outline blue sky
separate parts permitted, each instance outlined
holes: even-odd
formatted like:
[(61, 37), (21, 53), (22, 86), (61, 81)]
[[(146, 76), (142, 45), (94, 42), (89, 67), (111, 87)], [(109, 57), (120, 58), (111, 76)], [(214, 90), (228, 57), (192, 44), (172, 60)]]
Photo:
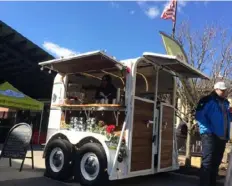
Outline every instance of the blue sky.
[[(80, 53), (95, 50), (106, 50), (109, 54), (114, 56), (118, 59), (123, 59), (141, 56), (144, 51), (165, 53), (159, 33), (159, 31), (171, 32), (172, 24), (170, 20), (159, 19), (164, 7), (165, 1), (157, 2), (128, 2), (107, 1), (103, 2), (0, 2), (0, 19), (15, 29), (29, 39), (56, 57), (63, 55), (67, 55), (71, 53)], [(179, 2), (179, 9), (177, 19), (177, 24), (184, 20), (189, 20), (193, 29), (200, 29), (204, 26), (206, 22), (210, 23), (214, 21), (221, 22), (227, 27), (231, 27), (231, 16), (230, 14), (232, 2), (214, 2), (210, 1), (202, 2), (186, 2)]]

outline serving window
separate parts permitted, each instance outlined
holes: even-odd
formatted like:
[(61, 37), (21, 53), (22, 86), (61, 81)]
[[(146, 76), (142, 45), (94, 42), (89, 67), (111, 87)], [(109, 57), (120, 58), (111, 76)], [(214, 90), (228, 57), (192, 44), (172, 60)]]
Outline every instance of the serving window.
[[(97, 128), (92, 126), (100, 126), (102, 122), (106, 126), (115, 126), (115, 131), (119, 136), (125, 117), (125, 109), (126, 81), (126, 77), (127, 73), (118, 69), (113, 69), (111, 70), (94, 71), (90, 73), (81, 73), (71, 74), (67, 75), (66, 88), (66, 95), (65, 104), (61, 106), (63, 111), (62, 124), (61, 128), (75, 128), (80, 131), (90, 131), (94, 128)], [(111, 84), (115, 87), (116, 92), (116, 96), (113, 98), (114, 102), (109, 102), (109, 100), (103, 99), (96, 99), (96, 93), (101, 85), (102, 79), (105, 75), (110, 76), (112, 81), (111, 80)]]
[[(125, 74), (121, 73), (116, 70), (111, 72), (110, 73), (106, 71), (105, 72), (85, 73), (81, 73), (68, 75), (66, 87), (66, 103), (71, 104), (105, 104), (124, 105), (126, 80)], [(112, 79), (111, 83), (114, 88), (113, 93), (110, 90), (105, 92), (111, 92), (107, 95), (105, 95), (100, 98), (96, 98), (96, 94), (98, 90), (102, 83), (102, 78), (104, 77), (107, 76), (111, 78)], [(115, 96), (110, 96), (108, 95), (114, 94), (115, 92)], [(112, 101), (108, 100), (108, 98), (114, 100)], [(104, 87), (103, 90), (104, 92)]]

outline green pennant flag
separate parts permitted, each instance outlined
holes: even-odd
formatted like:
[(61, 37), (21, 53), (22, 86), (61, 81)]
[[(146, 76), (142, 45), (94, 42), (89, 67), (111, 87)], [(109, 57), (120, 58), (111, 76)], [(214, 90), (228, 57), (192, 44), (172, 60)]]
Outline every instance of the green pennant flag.
[[(170, 36), (164, 33), (165, 32), (160, 32), (163, 41), (164, 47), (165, 45), (166, 53), (169, 55), (176, 56), (178, 60), (184, 63), (188, 63), (188, 59), (186, 54), (184, 50), (180, 44), (179, 43), (179, 42), (174, 39)], [(187, 96), (189, 101), (190, 101), (192, 105), (195, 105), (193, 89), (193, 82), (188, 80), (185, 78), (180, 78), (181, 81), (183, 86), (186, 91), (186, 96)]]

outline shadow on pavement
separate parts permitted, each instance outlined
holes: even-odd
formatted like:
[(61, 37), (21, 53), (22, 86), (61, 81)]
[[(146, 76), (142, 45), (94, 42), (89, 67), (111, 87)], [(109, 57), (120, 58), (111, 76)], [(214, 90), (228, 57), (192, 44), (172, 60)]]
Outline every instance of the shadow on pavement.
[[(192, 167), (190, 167), (180, 166), (180, 169), (174, 172), (185, 175), (196, 176), (198, 177), (200, 174), (200, 169), (195, 167), (190, 166)], [(217, 178), (218, 180), (223, 179), (225, 179), (226, 174), (226, 170), (220, 169), (219, 170)]]
[[(196, 186), (196, 182), (192, 182), (190, 178), (190, 180), (181, 180), (178, 176), (178, 178), (173, 176), (168, 173), (161, 173), (153, 175), (137, 177), (133, 178), (123, 179), (125, 180), (111, 181), (108, 184), (108, 185), (113, 186), (125, 186), (129, 185), (138, 186), (136, 185), (145, 186)], [(78, 186), (80, 185), (71, 181), (70, 181), (68, 182), (64, 182), (68, 184), (66, 185), (74, 186)]]
[[(33, 151), (43, 151), (44, 149), (44, 145), (32, 145), (33, 147)], [(0, 143), (0, 149), (1, 151), (3, 147), (3, 143)], [(27, 150), (30, 151), (30, 150), (31, 149)]]
[[(3, 158), (1, 159), (0, 160), (0, 171), (1, 173), (2, 169), (8, 169), (17, 170), (19, 173), (19, 171), (22, 161), (21, 159), (13, 159), (11, 160), (12, 164), (11, 168), (9, 164), (9, 159), (7, 158)], [(32, 169), (32, 163), (31, 159), (25, 159), (25, 161), (23, 165), (22, 171), (21, 172), (33, 170), (42, 171), (45, 169), (41, 166), (38, 166), (38, 164), (36, 161), (35, 163), (36, 159), (35, 157), (34, 160), (34, 169)], [(43, 163), (41, 160), (41, 164)]]
[[(32, 166), (31, 159), (26, 159), (21, 172), (19, 172), (22, 160), (12, 160), (12, 167), (9, 166), (9, 159), (7, 158), (2, 158), (0, 161), (0, 182), (3, 181), (11, 180), (12, 181), (22, 179), (26, 179), (39, 177), (43, 177), (44, 172), (44, 168), (41, 168), (44, 166), (39, 166), (38, 163), (34, 163), (34, 169), (32, 169)], [(0, 183), (0, 185), (5, 185)], [(36, 162), (36, 157), (35, 160)], [(42, 161), (41, 164), (43, 163)]]
[(3, 186), (68, 186), (65, 183), (59, 182), (43, 177), (38, 177), (36, 178), (32, 178), (18, 179), (14, 180), (0, 181), (0, 185)]
[[(167, 173), (160, 173), (162, 174), (158, 174), (149, 176), (144, 176), (133, 178), (122, 180), (116, 181), (112, 181), (107, 185), (116, 186), (123, 186), (132, 185), (137, 186), (135, 185), (146, 186), (194, 186), (198, 185), (191, 179), (183, 179), (180, 177), (176, 177), (171, 175)], [(22, 178), (14, 179), (10, 180), (0, 181), (0, 185), (7, 186), (81, 186), (77, 183), (72, 182), (66, 183), (68, 182), (65, 183), (57, 181), (42, 176), (31, 178)], [(24, 172), (27, 174), (27, 171)]]

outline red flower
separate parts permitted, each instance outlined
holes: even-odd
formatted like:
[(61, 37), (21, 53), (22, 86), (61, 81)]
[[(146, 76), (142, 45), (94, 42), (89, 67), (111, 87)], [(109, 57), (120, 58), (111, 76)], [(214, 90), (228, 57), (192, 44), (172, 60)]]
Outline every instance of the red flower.
[(107, 133), (111, 133), (114, 132), (115, 128), (115, 125), (109, 125), (109, 127), (108, 125), (106, 129)]
[(131, 71), (131, 70), (128, 66), (126, 69), (127, 74), (128, 73), (132, 72)]

